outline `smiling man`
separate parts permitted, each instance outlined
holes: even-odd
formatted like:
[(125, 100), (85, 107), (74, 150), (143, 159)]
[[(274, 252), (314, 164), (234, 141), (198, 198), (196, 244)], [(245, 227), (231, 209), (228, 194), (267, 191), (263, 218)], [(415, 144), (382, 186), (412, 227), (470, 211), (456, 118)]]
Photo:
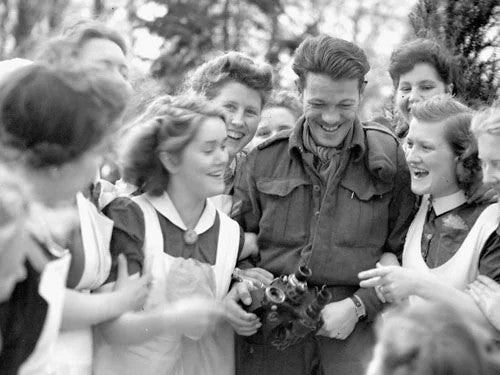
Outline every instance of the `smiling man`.
[(365, 78), (369, 65), (364, 51), (350, 42), (328, 36), (320, 36), (307, 39), (297, 48), (293, 68), (298, 77), (297, 83), (303, 106), (303, 114), (291, 133), (273, 138), (260, 145), (249, 155), (246, 166), (235, 187), (235, 216), (246, 231), (258, 234), (260, 258), (256, 265), (278, 275), (293, 273), (301, 265), (307, 265), (312, 269), (311, 286), (326, 284), (332, 295), (332, 302), (321, 311), (324, 324), (318, 333), (283, 351), (278, 351), (271, 345), (254, 345), (239, 339), (237, 359), (237, 374), (361, 374), (370, 352), (373, 341), (371, 322), (382, 307), (373, 290), (359, 290), (357, 273), (376, 264), (384, 252), (401, 255), (405, 234), (412, 217), (414, 198), (410, 190), (409, 175), (404, 156), (395, 137), (385, 127), (375, 124), (362, 124), (356, 115), (366, 82)]

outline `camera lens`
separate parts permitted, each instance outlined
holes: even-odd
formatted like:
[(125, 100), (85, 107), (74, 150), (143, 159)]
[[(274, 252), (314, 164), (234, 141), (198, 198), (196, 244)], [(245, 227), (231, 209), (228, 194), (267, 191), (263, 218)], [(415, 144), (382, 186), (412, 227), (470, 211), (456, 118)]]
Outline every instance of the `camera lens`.
[(266, 296), (268, 300), (272, 303), (276, 304), (280, 304), (284, 302), (286, 297), (284, 292), (280, 289), (276, 287), (272, 286), (271, 286), (267, 288), (266, 289)]

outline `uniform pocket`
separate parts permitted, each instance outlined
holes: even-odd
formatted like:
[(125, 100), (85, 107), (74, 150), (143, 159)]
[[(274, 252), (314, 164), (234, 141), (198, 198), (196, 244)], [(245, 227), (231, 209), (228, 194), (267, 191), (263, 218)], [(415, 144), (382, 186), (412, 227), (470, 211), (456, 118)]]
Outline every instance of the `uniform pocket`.
[(277, 241), (277, 243), (298, 244), (302, 244), (309, 232), (309, 220), (311, 216), (312, 196), (310, 187), (311, 183), (305, 179), (299, 178), (291, 179), (261, 179), (256, 181), (256, 186), (260, 196), (262, 213), (260, 224), (260, 239), (266, 241)]
[(349, 183), (349, 181), (342, 181), (339, 188), (339, 193), (338, 208), (341, 213), (341, 219), (338, 223), (339, 228), (339, 232), (338, 244), (357, 247), (382, 247), (386, 240), (388, 233), (389, 204), (391, 197), (392, 185), (387, 184), (363, 186)]

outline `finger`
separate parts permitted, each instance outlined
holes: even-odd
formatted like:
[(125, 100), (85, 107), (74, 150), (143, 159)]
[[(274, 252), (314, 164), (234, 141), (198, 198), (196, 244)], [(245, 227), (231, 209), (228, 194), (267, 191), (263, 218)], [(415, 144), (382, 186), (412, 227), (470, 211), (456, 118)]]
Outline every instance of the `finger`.
[(383, 281), (382, 278), (378, 277), (374, 277), (369, 279), (363, 280), (359, 283), (360, 286), (364, 288), (369, 288), (373, 287), (380, 286)]
[(477, 281), (479, 281), (491, 289), (496, 291), (500, 291), (500, 285), (492, 279), (488, 277), (483, 275), (479, 275), (477, 278)]
[(248, 284), (244, 282), (240, 282), (237, 286), (237, 292), (239, 300), (240, 300), (247, 306), (251, 304), (252, 302)]
[(382, 266), (379, 268), (372, 269), (364, 271), (363, 271), (358, 274), (358, 278), (363, 279), (365, 279), (377, 277), (382, 277), (386, 275), (390, 272), (390, 267)]
[(380, 287), (381, 286), (377, 286), (374, 288), (377, 296), (382, 303), (386, 303), (387, 301), (383, 293), (381, 292)]
[(255, 269), (241, 270), (241, 275), (243, 278), (252, 279), (252, 281), (257, 281), (267, 285), (271, 283), (272, 282), (274, 278), (273, 274), (263, 269), (259, 268), (253, 268)]
[(488, 289), (482, 284), (478, 282), (474, 282), (474, 283), (469, 285), (469, 290), (471, 293), (472, 296), (472, 292), (473, 293), (480, 298), (488, 297), (486, 296), (490, 295), (490, 293)]
[(472, 298), (481, 310), (484, 310), (485, 304), (485, 302), (481, 295), (478, 294), (475, 289), (470, 288), (469, 291), (469, 293)]
[(117, 260), (118, 264), (117, 277), (116, 284), (120, 284), (121, 283), (128, 278), (128, 266), (126, 258), (124, 254), (120, 253)]

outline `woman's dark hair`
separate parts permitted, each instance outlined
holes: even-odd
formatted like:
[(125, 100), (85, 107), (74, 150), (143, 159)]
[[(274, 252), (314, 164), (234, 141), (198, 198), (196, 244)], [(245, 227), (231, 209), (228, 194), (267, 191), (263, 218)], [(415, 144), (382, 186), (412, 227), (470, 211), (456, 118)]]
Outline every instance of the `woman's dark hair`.
[(20, 69), (0, 83), (0, 154), (4, 160), (9, 160), (21, 158), (26, 166), (34, 168), (42, 167), (57, 166), (76, 160), (92, 148), (100, 143), (107, 134), (114, 130), (113, 126), (125, 107), (127, 98), (127, 90), (123, 83), (107, 76), (104, 72), (94, 69), (85, 69), (71, 70), (59, 68), (56, 70), (41, 64), (34, 64)]
[(456, 170), (456, 174), (459, 187), (468, 193), (471, 188), (481, 181), (482, 176), (481, 169), (481, 164), (478, 155), (477, 145), (471, 129), (471, 125), (473, 114), (472, 110), (463, 104), (446, 95), (437, 96), (421, 102), (415, 103), (412, 108), (412, 113), (415, 119), (426, 122), (437, 123), (444, 128), (444, 136), (454, 153), (458, 158)]
[(169, 178), (169, 173), (162, 163), (159, 156), (161, 152), (167, 153), (169, 157), (178, 160), (186, 146), (193, 140), (200, 126), (205, 119), (212, 117), (216, 117), (224, 121), (223, 113), (207, 103), (206, 99), (198, 97), (165, 97), (151, 104), (154, 108), (148, 111), (151, 116), (143, 118), (146, 122), (138, 123), (128, 131), (121, 155), (121, 165), (123, 169), (123, 179), (136, 186), (143, 192), (158, 196), (164, 192), (167, 186)]
[(249, 57), (241, 53), (237, 52), (231, 51), (208, 61), (196, 69), (189, 77), (185, 84), (185, 91), (204, 96), (210, 100), (217, 96), (222, 86), (229, 81), (235, 81), (257, 91), (260, 95), (263, 107), (272, 91), (273, 85), (273, 78), (272, 69), (270, 65), (266, 63), (259, 64)]
[(443, 47), (438, 43), (432, 40), (420, 38), (405, 44), (393, 51), (390, 58), (389, 73), (393, 82), (394, 87), (397, 88), (399, 84), (400, 76), (412, 70), (416, 64), (423, 63), (427, 63), (436, 69), (439, 77), (445, 85), (453, 84), (452, 95), (460, 91), (461, 87), (459, 69), (460, 71), (461, 61), (453, 56)]

